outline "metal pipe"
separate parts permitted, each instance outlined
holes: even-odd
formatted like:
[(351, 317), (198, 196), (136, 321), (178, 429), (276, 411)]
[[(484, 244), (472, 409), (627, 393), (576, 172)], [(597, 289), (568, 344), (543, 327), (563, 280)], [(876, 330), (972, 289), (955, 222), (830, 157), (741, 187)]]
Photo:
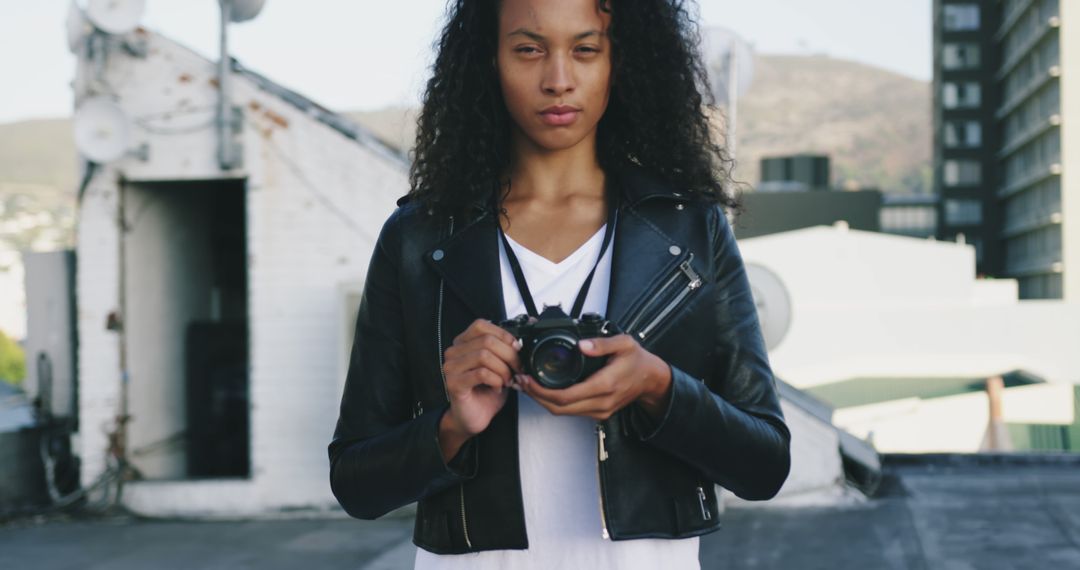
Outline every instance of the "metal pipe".
[(218, 66), (219, 103), (218, 116), (218, 130), (219, 140), (218, 157), (220, 167), (224, 170), (232, 169), (234, 160), (232, 154), (232, 130), (231, 97), (229, 86), (229, 78), (230, 74), (227, 38), (227, 27), (231, 17), (231, 0), (219, 0), (220, 12), (220, 52)]

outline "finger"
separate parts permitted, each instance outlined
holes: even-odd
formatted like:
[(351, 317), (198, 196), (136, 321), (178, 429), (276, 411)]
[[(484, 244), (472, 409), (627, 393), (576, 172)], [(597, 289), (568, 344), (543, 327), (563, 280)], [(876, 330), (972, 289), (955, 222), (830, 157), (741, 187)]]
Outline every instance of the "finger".
[(515, 373), (511, 368), (496, 351), (484, 347), (467, 354), (462, 357), (462, 367), (467, 370), (480, 367), (485, 368), (493, 372), (497, 375), (505, 382)]
[(550, 413), (558, 415), (562, 406), (538, 394), (536, 390), (537, 384), (534, 378), (526, 374), (516, 375), (518, 390), (526, 394), (543, 407)]
[(467, 380), (470, 388), (475, 388), (478, 386), (487, 386), (500, 392), (504, 388), (505, 384), (504, 380), (498, 375), (489, 369), (483, 367), (479, 367), (466, 371), (463, 375), (463, 379)]
[(636, 341), (629, 335), (625, 334), (622, 334), (610, 337), (598, 337), (580, 340), (578, 344), (580, 350), (585, 354), (591, 356), (596, 356), (628, 351), (632, 350), (638, 346)]
[(501, 391), (504, 385), (503, 381), (497, 374), (486, 368), (478, 367), (455, 374), (447, 377), (447, 389), (453, 399), (459, 399), (468, 395), (479, 386), (486, 387)]
[(486, 319), (477, 319), (460, 335), (455, 340), (455, 344), (459, 343), (464, 343), (484, 335), (492, 335), (509, 345), (511, 345), (517, 340), (511, 333), (494, 323)]
[(469, 358), (475, 353), (482, 351), (490, 351), (515, 372), (519, 372), (521, 368), (519, 353), (520, 343), (515, 340), (508, 345), (503, 338), (485, 334), (485, 335), (477, 337), (457, 346), (452, 356), (466, 362), (465, 369), (473, 367)]
[(604, 396), (581, 401), (565, 406), (560, 407), (557, 412), (561, 415), (568, 415), (587, 416), (597, 420), (605, 420), (609, 418), (622, 408), (629, 403), (622, 400), (614, 396)]
[(522, 390), (539, 401), (548, 402), (557, 407), (563, 407), (587, 399), (610, 395), (612, 391), (609, 383), (602, 380), (597, 382), (591, 378), (584, 382), (562, 389), (553, 389), (544, 387), (531, 376), (525, 375)]
[(605, 420), (628, 403), (625, 397), (613, 394), (599, 395), (563, 404), (552, 400), (549, 396), (556, 391), (544, 390), (530, 377), (519, 383), (519, 390), (527, 394), (548, 411), (555, 415), (573, 415), (586, 416), (598, 420)]
[(463, 343), (478, 335), (477, 328), (486, 319), (478, 318), (473, 321), (468, 327), (454, 338), (452, 344), (458, 344)]
[(630, 376), (634, 371), (628, 369), (628, 360), (617, 357), (613, 357), (601, 368), (580, 382), (562, 389), (547, 389), (538, 382), (534, 382), (537, 396), (541, 397), (562, 405), (590, 398), (611, 394), (617, 391), (620, 386), (620, 379)]

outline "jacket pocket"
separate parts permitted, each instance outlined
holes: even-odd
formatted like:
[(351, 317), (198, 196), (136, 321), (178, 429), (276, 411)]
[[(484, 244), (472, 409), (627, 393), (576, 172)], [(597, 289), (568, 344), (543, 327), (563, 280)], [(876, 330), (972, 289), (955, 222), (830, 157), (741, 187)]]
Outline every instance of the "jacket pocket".
[(693, 299), (704, 283), (702, 277), (693, 267), (692, 262), (694, 257), (693, 253), (688, 252), (661, 283), (657, 289), (648, 293), (626, 321), (624, 329), (628, 334), (632, 334), (639, 342), (647, 342), (660, 333), (678, 312), (683, 307)]

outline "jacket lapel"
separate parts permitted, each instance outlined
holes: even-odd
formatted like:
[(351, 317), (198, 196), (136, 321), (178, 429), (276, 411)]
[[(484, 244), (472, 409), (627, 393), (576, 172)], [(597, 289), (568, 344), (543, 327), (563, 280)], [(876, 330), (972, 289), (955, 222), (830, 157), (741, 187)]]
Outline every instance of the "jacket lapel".
[(632, 207), (622, 207), (620, 211), (615, 234), (608, 302), (605, 317), (621, 326), (625, 326), (625, 317), (638, 300), (652, 293), (656, 283), (671, 273), (679, 257), (672, 254), (671, 246), (677, 245), (647, 221)]
[(503, 298), (496, 228), (493, 216), (485, 212), (425, 254), (426, 262), (443, 277), (450, 291), (461, 299), (478, 318), (485, 318), (497, 323), (506, 318)]

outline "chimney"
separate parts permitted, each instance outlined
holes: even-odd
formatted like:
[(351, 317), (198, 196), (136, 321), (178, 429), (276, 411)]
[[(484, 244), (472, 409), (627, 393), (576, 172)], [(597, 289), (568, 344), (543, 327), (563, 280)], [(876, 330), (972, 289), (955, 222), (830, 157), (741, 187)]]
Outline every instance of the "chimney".
[(993, 452), (1012, 451), (1013, 447), (1003, 417), (1003, 404), (1004, 384), (1002, 376), (994, 376), (986, 380), (986, 388), (989, 404), (989, 421), (987, 433), (984, 442), (983, 450)]

